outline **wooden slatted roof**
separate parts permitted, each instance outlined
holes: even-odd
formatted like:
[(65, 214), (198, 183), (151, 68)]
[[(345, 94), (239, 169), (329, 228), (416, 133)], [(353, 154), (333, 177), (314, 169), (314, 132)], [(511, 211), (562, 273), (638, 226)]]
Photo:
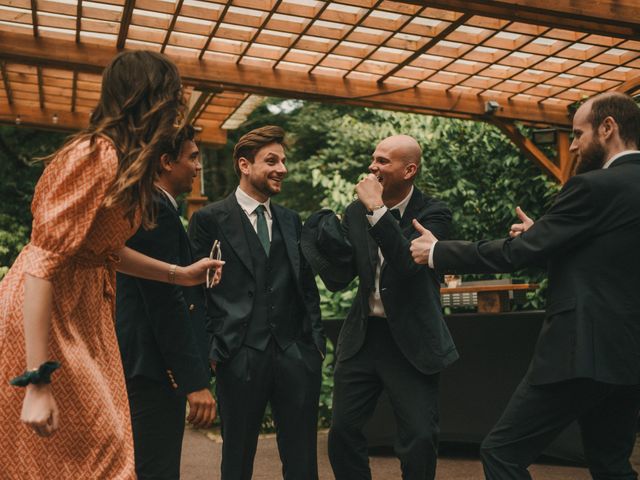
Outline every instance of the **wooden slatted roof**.
[(309, 99), (466, 118), (486, 118), (487, 102), (496, 102), (492, 115), (498, 122), (570, 126), (569, 106), (585, 97), (616, 89), (632, 93), (640, 89), (640, 3), (636, 0), (606, 0), (578, 2), (570, 0), (396, 0), (212, 0), (0, 0), (0, 121), (54, 127), (74, 129), (83, 127), (98, 97), (101, 70), (120, 49), (150, 49), (166, 53), (179, 65), (194, 121), (202, 128), (202, 140), (211, 144), (225, 143), (225, 129), (237, 125), (256, 102), (255, 94)]

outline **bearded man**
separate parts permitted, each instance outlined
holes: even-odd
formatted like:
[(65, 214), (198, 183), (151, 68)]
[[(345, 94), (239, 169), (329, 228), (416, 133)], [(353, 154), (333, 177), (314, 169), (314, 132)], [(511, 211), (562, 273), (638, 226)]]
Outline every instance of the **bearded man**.
[(594, 479), (632, 480), (638, 478), (629, 461), (635, 439), (640, 400), (640, 278), (637, 271), (640, 264), (640, 155), (638, 137), (640, 133), (640, 109), (630, 96), (619, 93), (607, 93), (591, 98), (578, 109), (573, 120), (573, 141), (569, 150), (577, 157), (576, 175), (565, 184), (549, 211), (535, 223), (519, 211), (523, 223), (512, 226), (509, 239), (475, 242), (439, 241), (426, 229), (414, 224), (423, 234), (412, 243), (411, 249), (415, 262), (452, 273), (508, 272), (532, 265), (547, 264), (549, 280), (546, 315), (529, 370), (513, 395), (502, 416), (484, 441), (481, 450), (486, 479), (531, 479), (527, 468), (553, 439), (574, 420), (579, 422), (587, 462)]

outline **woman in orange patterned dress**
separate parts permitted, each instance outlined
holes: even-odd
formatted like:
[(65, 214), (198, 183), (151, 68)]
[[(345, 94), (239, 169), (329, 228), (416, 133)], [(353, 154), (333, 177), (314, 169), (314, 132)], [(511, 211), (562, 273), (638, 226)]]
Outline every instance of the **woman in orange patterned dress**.
[[(119, 54), (104, 71), (101, 97), (88, 128), (53, 155), (36, 188), (32, 205), (33, 225), (31, 238), (0, 285), (0, 479), (135, 479), (132, 439), (128, 403), (118, 346), (114, 330), (114, 291), (116, 270), (154, 280), (191, 285), (203, 282), (206, 269), (222, 265), (206, 259), (184, 268), (154, 260), (123, 246), (142, 221), (144, 226), (153, 226), (152, 187), (160, 156), (156, 146), (165, 135), (175, 135), (175, 124), (182, 106), (180, 77), (174, 64), (161, 54), (139, 51)], [(30, 383), (24, 389), (9, 385), (9, 380), (23, 371), (35, 369), (50, 359), (62, 364), (50, 383)]]

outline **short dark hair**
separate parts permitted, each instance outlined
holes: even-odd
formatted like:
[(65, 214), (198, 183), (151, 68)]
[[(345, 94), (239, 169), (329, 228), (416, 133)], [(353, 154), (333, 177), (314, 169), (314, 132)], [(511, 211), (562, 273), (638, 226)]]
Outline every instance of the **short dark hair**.
[(630, 95), (618, 92), (610, 92), (593, 97), (591, 104), (591, 110), (589, 116), (589, 120), (593, 128), (597, 129), (607, 117), (611, 116), (617, 123), (620, 137), (626, 144), (633, 143), (637, 148), (640, 144), (640, 108)]
[(249, 162), (253, 163), (256, 153), (265, 146), (274, 143), (278, 143), (284, 147), (285, 132), (280, 126), (269, 125), (252, 130), (241, 137), (236, 144), (233, 151), (234, 170), (240, 178), (239, 158), (246, 158)]
[(195, 128), (190, 124), (186, 124), (175, 128), (172, 135), (167, 135), (161, 142), (159, 151), (163, 154), (168, 154), (171, 161), (177, 161), (184, 143), (189, 140), (193, 141), (195, 137)]
[[(183, 145), (187, 141), (195, 141), (195, 129), (193, 125), (189, 124), (186, 124), (180, 127), (176, 127), (172, 136), (166, 135), (159, 143), (159, 151), (162, 154), (167, 154), (170, 162), (178, 162)], [(158, 163), (158, 173), (162, 173), (162, 164)]]

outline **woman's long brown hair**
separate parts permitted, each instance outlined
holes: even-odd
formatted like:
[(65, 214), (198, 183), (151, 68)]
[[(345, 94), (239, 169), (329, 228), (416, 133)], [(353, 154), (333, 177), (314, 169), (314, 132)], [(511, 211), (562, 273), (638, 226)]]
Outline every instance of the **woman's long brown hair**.
[[(88, 139), (93, 146), (98, 135), (104, 135), (112, 140), (117, 150), (119, 160), (115, 180), (105, 199), (104, 206), (109, 207), (118, 206), (123, 208), (126, 217), (133, 222), (137, 211), (141, 211), (142, 225), (150, 229), (155, 223), (152, 198), (154, 180), (162, 152), (163, 140), (177, 134), (176, 123), (180, 120), (184, 107), (180, 77), (176, 66), (164, 55), (149, 51), (129, 51), (118, 54), (104, 70), (100, 100), (90, 119), (90, 125), (86, 130), (72, 137), (63, 149), (69, 148), (78, 141)], [(89, 156), (95, 153), (92, 147)]]

